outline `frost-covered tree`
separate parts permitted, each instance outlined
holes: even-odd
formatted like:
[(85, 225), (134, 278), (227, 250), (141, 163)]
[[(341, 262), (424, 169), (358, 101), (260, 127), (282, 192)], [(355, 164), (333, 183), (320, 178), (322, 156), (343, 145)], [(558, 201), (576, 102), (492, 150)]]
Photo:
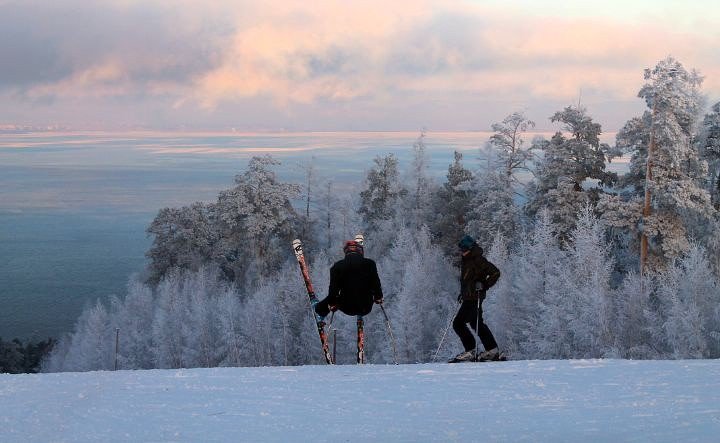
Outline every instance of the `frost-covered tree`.
[(246, 298), (242, 311), (241, 322), (245, 345), (244, 350), (244, 357), (245, 365), (252, 366), (268, 366), (285, 364), (289, 356), (287, 348), (287, 334), (281, 312), (277, 307), (279, 298), (271, 281), (265, 281), (255, 291)]
[(280, 182), (272, 168), (280, 163), (267, 155), (262, 157), (253, 157), (250, 161), (246, 172), (235, 177), (236, 186), (229, 190), (221, 192), (217, 200), (219, 247), (219, 264), (231, 280), (240, 282), (244, 280), (251, 282), (266, 275), (281, 262), (281, 258), (291, 241), (297, 216), (290, 202), (299, 194), (300, 189), (297, 185)]
[(609, 157), (610, 149), (607, 144), (600, 143), (601, 126), (590, 118), (585, 109), (570, 106), (552, 116), (550, 121), (561, 123), (566, 134), (559, 130), (549, 141), (539, 140), (535, 142), (536, 148), (542, 151), (542, 159), (536, 169), (534, 180), (529, 184), (526, 211), (533, 218), (541, 208), (547, 208), (550, 212), (553, 221), (558, 227), (562, 239), (574, 228), (575, 216), (586, 204), (596, 204), (599, 196), (603, 191), (603, 186), (611, 184), (616, 178), (614, 174), (606, 171), (606, 161)]
[(215, 317), (217, 300), (221, 294), (225, 293), (225, 284), (219, 281), (216, 274), (203, 269), (196, 278), (186, 280), (185, 286), (187, 309), (182, 331), (187, 349), (187, 360), (192, 367), (214, 367), (218, 365), (222, 358), (216, 345), (218, 341), (218, 323)]
[(535, 123), (527, 118), (522, 112), (514, 112), (508, 116), (500, 123), (496, 123), (491, 126), (494, 133), (489, 140), (490, 147), (496, 152), (497, 158), (497, 162), (502, 169), (502, 173), (514, 184), (519, 184), (518, 174), (523, 171), (528, 171), (528, 164), (533, 158), (533, 145), (526, 146), (523, 138), (523, 134), (535, 127)]
[[(338, 214), (343, 212), (342, 201), (333, 188), (333, 181), (326, 181), (321, 189), (320, 201), (321, 209), (321, 223), (323, 234), (318, 237), (320, 242), (324, 242), (324, 248), (326, 251), (332, 248), (332, 245), (340, 241), (338, 237), (342, 230), (343, 220), (337, 220)], [(340, 218), (347, 217), (347, 214), (342, 214)]]
[(713, 203), (716, 209), (720, 209), (720, 101), (712, 106), (711, 112), (705, 115), (699, 134), (697, 142), (701, 155), (709, 163), (709, 168), (708, 191), (710, 192)]
[[(643, 237), (640, 248), (642, 262), (648, 249), (647, 262), (654, 266), (661, 265), (689, 250), (691, 236), (698, 238), (706, 237), (709, 233), (708, 226), (713, 226), (713, 210), (709, 195), (703, 183), (707, 175), (707, 163), (701, 159), (697, 148), (692, 142), (702, 104), (699, 88), (703, 79), (694, 71), (689, 72), (675, 59), (669, 57), (659, 62), (654, 68), (645, 70), (645, 83), (638, 95), (645, 100), (648, 109), (641, 117), (630, 120), (617, 136), (617, 147), (632, 154), (629, 173), (623, 177), (621, 184), (632, 192), (619, 198), (605, 199), (602, 205), (603, 212), (612, 214), (613, 224)], [(644, 207), (640, 218), (636, 214), (625, 218), (617, 215), (629, 213), (624, 204), (636, 209), (640, 203)]]
[[(519, 358), (542, 358), (553, 354), (548, 348), (560, 345), (557, 338), (565, 325), (552, 308), (560, 303), (552, 298), (558, 282), (558, 267), (562, 261), (563, 253), (559, 246), (557, 235), (557, 229), (552, 222), (548, 210), (541, 211), (531, 232), (527, 236), (523, 236), (512, 260), (513, 272), (512, 303), (515, 309), (511, 331), (512, 340), (509, 344), (511, 352)], [(546, 334), (539, 334), (540, 328), (545, 328)]]
[[(436, 350), (448, 317), (454, 312), (456, 299), (459, 288), (456, 272), (445, 258), (439, 246), (432, 244), (429, 230), (423, 226), (419, 230), (403, 227), (399, 231), (391, 249), (379, 263), (379, 271), (385, 296), (387, 311), (391, 319), (398, 347), (399, 361), (403, 363), (426, 362), (431, 360)], [(386, 361), (390, 361), (389, 348), (386, 344), (385, 349)], [(388, 344), (389, 338), (385, 332), (381, 340)]]
[(305, 245), (314, 243), (314, 239), (312, 226), (317, 218), (312, 215), (313, 210), (316, 205), (315, 196), (315, 192), (318, 186), (318, 180), (317, 171), (315, 165), (316, 161), (315, 156), (311, 156), (307, 161), (300, 164), (299, 167), (302, 170), (304, 177), (302, 188), (303, 209), (300, 223), (301, 229), (299, 233)]
[(471, 198), (468, 208), (466, 232), (472, 232), (479, 244), (487, 246), (491, 245), (494, 238), (498, 233), (505, 238), (513, 239), (520, 224), (520, 210), (515, 201), (515, 196), (511, 182), (507, 175), (500, 171), (492, 169), (477, 172), (473, 179), (471, 187)]
[(242, 324), (241, 322), (243, 307), (239, 296), (235, 290), (228, 288), (219, 297), (217, 301), (217, 311), (215, 317), (218, 324), (217, 351), (222, 356), (219, 365), (233, 367), (243, 365), (243, 351), (245, 344), (245, 339), (242, 333)]
[(212, 261), (219, 241), (215, 217), (215, 205), (198, 202), (186, 207), (161, 209), (146, 231), (148, 235), (153, 236), (153, 243), (146, 255), (149, 260), (148, 268), (151, 282), (156, 283), (172, 268), (178, 268), (196, 271), (199, 267)]
[(391, 220), (395, 217), (400, 196), (402, 191), (399, 178), (398, 160), (392, 153), (384, 157), (378, 155), (374, 160), (374, 167), (369, 170), (366, 177), (365, 189), (360, 193), (361, 203), (359, 211), (369, 230), (374, 230), (380, 222)]
[(156, 368), (175, 368), (190, 367), (186, 354), (187, 347), (185, 341), (184, 326), (187, 316), (188, 303), (183, 290), (183, 282), (184, 276), (176, 270), (165, 277), (157, 287), (157, 306), (152, 325), (153, 347), (152, 351)]
[(178, 209), (168, 208), (161, 210), (146, 232), (153, 237), (153, 244), (147, 255), (150, 260), (148, 281), (155, 284), (175, 268), (194, 271), (205, 265), (213, 265), (221, 268), (227, 280), (250, 283), (278, 267), (299, 219), (290, 202), (299, 195), (300, 186), (279, 182), (272, 168), (280, 163), (267, 155), (262, 157), (253, 157), (249, 162), (247, 170), (235, 177), (235, 187), (220, 193), (215, 204), (198, 203)]
[(498, 232), (508, 239), (513, 239), (520, 224), (520, 212), (515, 202), (521, 183), (520, 176), (529, 171), (529, 163), (532, 159), (535, 145), (526, 146), (523, 134), (534, 127), (535, 123), (527, 119), (522, 113), (517, 112), (508, 116), (500, 123), (493, 124), (492, 128), (495, 133), (490, 137), (486, 150), (488, 159), (488, 167), (476, 173), (472, 185), (472, 194), (468, 216), (467, 231), (474, 233), (481, 244), (490, 245)]
[(630, 271), (625, 276), (622, 283), (616, 291), (616, 298), (617, 302), (615, 314), (616, 324), (614, 328), (617, 332), (616, 348), (622, 357), (633, 359), (655, 359), (663, 357), (664, 342), (662, 321), (659, 312), (655, 286), (655, 280), (641, 275), (634, 271)]
[(154, 302), (152, 290), (137, 279), (131, 278), (125, 300), (113, 299), (112, 310), (114, 323), (119, 330), (119, 344), (118, 367), (122, 369), (148, 369), (153, 368), (152, 341), (152, 326), (154, 310)]
[(453, 163), (449, 165), (445, 183), (438, 189), (434, 198), (434, 209), (435, 215), (432, 227), (433, 232), (442, 246), (446, 254), (451, 255), (455, 253), (457, 249), (456, 244), (466, 231), (467, 223), (472, 197), (472, 185), (473, 175), (471, 171), (464, 166), (462, 161), (463, 157), (462, 153), (455, 151)]
[(578, 215), (578, 221), (570, 236), (570, 246), (567, 251), (567, 259), (559, 276), (566, 295), (559, 306), (564, 312), (568, 325), (571, 354), (565, 357), (599, 358), (614, 354), (613, 293), (610, 285), (613, 266), (609, 248), (604, 235), (605, 229), (601, 222), (594, 216), (590, 207), (586, 206)]
[(85, 309), (77, 321), (74, 332), (69, 338), (69, 345), (65, 348), (66, 354), (62, 356), (55, 354), (51, 356), (63, 360), (62, 371), (72, 371), (111, 370), (114, 366), (114, 354), (115, 332), (110, 323), (107, 310), (99, 301), (94, 305)]
[(720, 283), (711, 270), (711, 266), (707, 259), (705, 249), (695, 243), (686, 255), (673, 261), (668, 267), (659, 274), (657, 292), (663, 304), (665, 321), (663, 327), (672, 358), (720, 358)]
[(405, 224), (417, 228), (424, 224), (427, 224), (432, 208), (432, 197), (434, 189), (433, 181), (428, 173), (429, 161), (425, 141), (426, 133), (423, 131), (413, 145), (413, 158), (412, 163), (404, 181), (408, 190), (403, 200), (403, 212), (401, 215)]

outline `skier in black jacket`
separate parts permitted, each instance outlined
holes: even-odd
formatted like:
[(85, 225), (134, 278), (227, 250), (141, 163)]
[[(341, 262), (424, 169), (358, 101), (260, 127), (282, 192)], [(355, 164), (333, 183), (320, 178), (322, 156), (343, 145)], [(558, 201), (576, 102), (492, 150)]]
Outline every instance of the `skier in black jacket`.
[(330, 311), (338, 309), (347, 315), (366, 316), (372, 309), (373, 303), (383, 303), (383, 294), (379, 277), (377, 271), (376, 263), (372, 260), (364, 257), (363, 246), (356, 241), (346, 241), (343, 249), (345, 258), (335, 263), (330, 270), (330, 280), (328, 296), (315, 306), (315, 311), (323, 317), (328, 315)]
[(317, 314), (323, 317), (327, 316), (329, 312), (338, 309), (347, 315), (355, 315), (357, 319), (357, 364), (364, 364), (364, 325), (363, 316), (368, 314), (372, 309), (373, 303), (381, 304), (383, 300), (382, 289), (375, 262), (363, 256), (364, 252), (362, 244), (357, 241), (347, 241), (344, 246), (345, 258), (335, 263), (330, 269), (330, 283), (327, 297), (315, 305), (315, 310)]
[[(462, 255), (461, 270), (461, 290), (458, 300), (462, 302), (458, 312), (453, 321), (453, 329), (460, 338), (465, 350), (450, 361), (461, 361), (478, 360), (483, 361), (498, 360), (500, 356), (496, 341), (487, 325), (482, 320), (482, 303), (486, 296), (486, 291), (495, 284), (500, 276), (500, 270), (483, 256), (483, 250), (470, 235), (466, 235), (459, 241), (458, 246)], [(482, 353), (476, 356), (476, 342), (472, 332), (467, 328), (468, 324), (476, 331), (485, 349)]]

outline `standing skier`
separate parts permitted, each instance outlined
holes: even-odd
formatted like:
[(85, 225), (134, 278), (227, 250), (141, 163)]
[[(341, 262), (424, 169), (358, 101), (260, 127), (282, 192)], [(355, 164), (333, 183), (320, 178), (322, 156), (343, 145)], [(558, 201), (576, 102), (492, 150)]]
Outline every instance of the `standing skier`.
[(372, 309), (373, 303), (383, 303), (383, 297), (381, 283), (377, 271), (376, 263), (372, 260), (364, 257), (363, 247), (356, 241), (346, 241), (343, 250), (345, 254), (344, 259), (338, 261), (330, 268), (330, 280), (328, 296), (315, 306), (315, 311), (322, 316), (327, 316), (329, 312), (338, 309), (347, 315), (367, 315)]
[[(486, 296), (486, 291), (495, 284), (500, 276), (500, 271), (483, 256), (483, 250), (470, 235), (465, 235), (458, 244), (462, 256), (461, 269), (461, 290), (458, 300), (462, 302), (458, 312), (453, 321), (453, 329), (460, 338), (465, 350), (454, 358), (451, 362), (458, 362), (475, 360), (484, 361), (500, 360), (500, 354), (495, 340), (490, 330), (482, 318), (482, 303)], [(476, 355), (476, 341), (469, 327), (476, 331), (486, 351)]]

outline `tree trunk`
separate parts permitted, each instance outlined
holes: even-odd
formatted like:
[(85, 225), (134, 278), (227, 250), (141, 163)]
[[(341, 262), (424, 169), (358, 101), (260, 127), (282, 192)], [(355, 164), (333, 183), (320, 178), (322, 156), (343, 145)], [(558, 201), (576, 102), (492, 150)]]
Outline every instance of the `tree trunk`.
[(653, 100), (653, 105), (651, 119), (650, 134), (650, 138), (647, 155), (646, 164), (646, 176), (645, 191), (643, 211), (643, 231), (641, 234), (640, 257), (640, 271), (641, 275), (644, 275), (647, 263), (648, 247), (648, 239), (645, 231), (646, 229), (647, 219), (651, 214), (651, 199), (650, 186), (652, 179), (652, 160), (655, 147), (655, 140), (654, 123), (656, 115), (656, 102)]

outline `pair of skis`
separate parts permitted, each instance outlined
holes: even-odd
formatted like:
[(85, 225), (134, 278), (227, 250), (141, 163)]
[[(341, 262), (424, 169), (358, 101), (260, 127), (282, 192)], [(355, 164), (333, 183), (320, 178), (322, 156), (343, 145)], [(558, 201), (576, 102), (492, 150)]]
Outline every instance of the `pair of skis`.
[(453, 359), (448, 360), (448, 363), (457, 363), (480, 362), (488, 362), (507, 361), (507, 357), (504, 353), (500, 353), (496, 358), (492, 359), (483, 359), (478, 356), (471, 359), (460, 360), (456, 358), (451, 358)]
[[(301, 241), (297, 239), (292, 242), (292, 246), (296, 257), (300, 267), (301, 272), (307, 291), (310, 302), (312, 313), (315, 319), (318, 332), (324, 357), (327, 364), (334, 364), (332, 356), (330, 352), (327, 333), (325, 331), (325, 325), (324, 318), (319, 315), (315, 310), (315, 306), (320, 302), (315, 294), (310, 277), (307, 263), (305, 259)], [(362, 316), (357, 316), (357, 364), (364, 364), (364, 321)]]

